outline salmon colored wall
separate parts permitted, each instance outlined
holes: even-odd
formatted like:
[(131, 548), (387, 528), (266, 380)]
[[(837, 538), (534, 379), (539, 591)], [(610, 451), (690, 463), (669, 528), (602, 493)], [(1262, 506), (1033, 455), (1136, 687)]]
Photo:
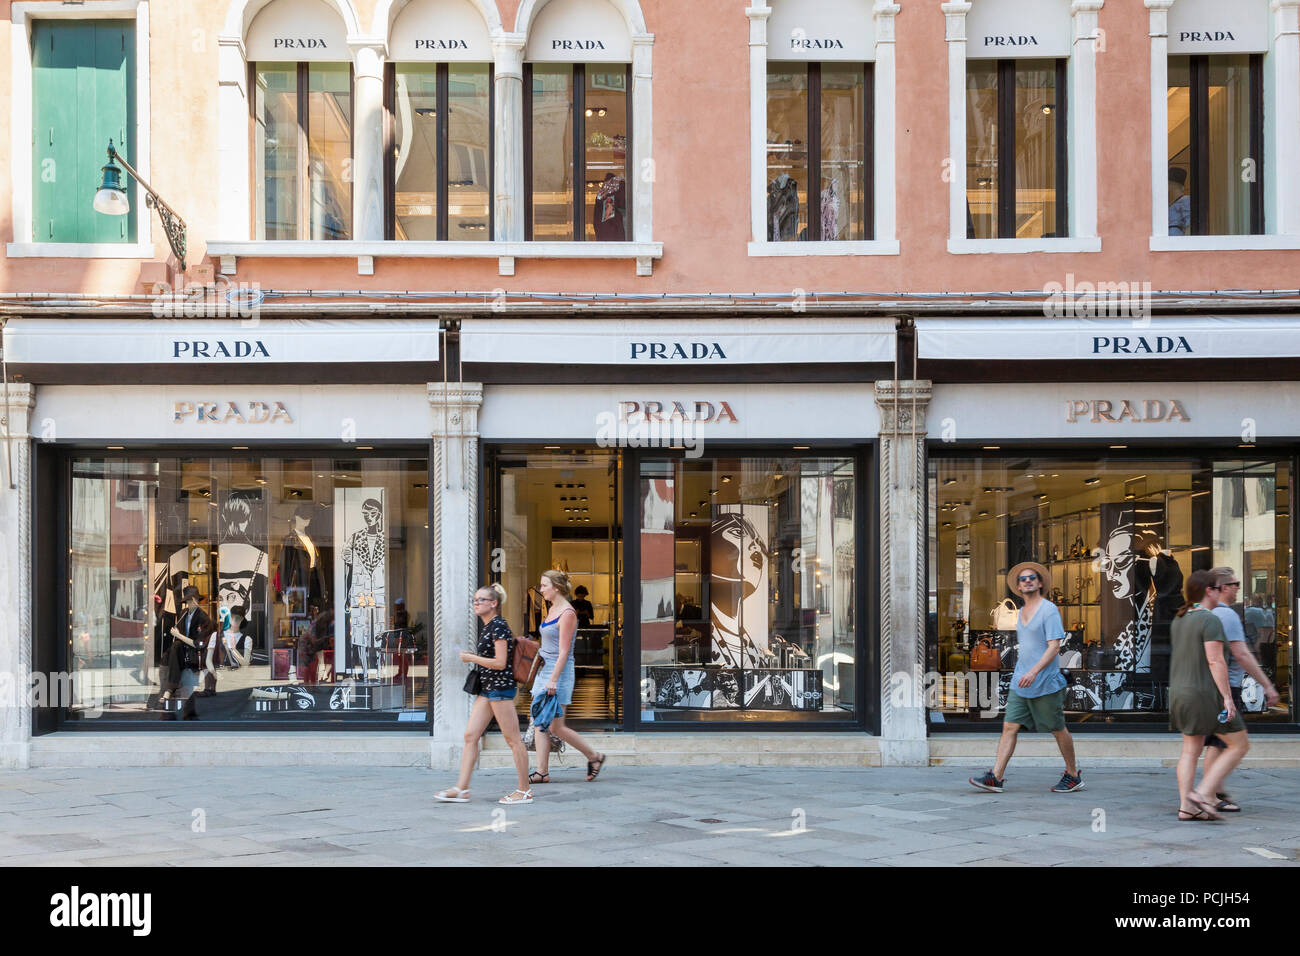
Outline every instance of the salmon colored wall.
[[(948, 188), (941, 175), (948, 152), (946, 46), (940, 0), (902, 0), (897, 24), (897, 123), (898, 217), (901, 257), (749, 258), (748, 0), (641, 0), (654, 45), (655, 237), (665, 248), (652, 277), (637, 278), (633, 262), (517, 260), (515, 277), (498, 276), (495, 260), (376, 260), (374, 276), (357, 276), (355, 259), (313, 260), (240, 259), (237, 279), (275, 288), (665, 292), (896, 291), (985, 291), (1039, 289), (1072, 273), (1081, 281), (1150, 281), (1157, 290), (1296, 287), (1300, 252), (1150, 252), (1148, 13), (1138, 0), (1108, 0), (1100, 15), (1107, 50), (1098, 54), (1099, 222), (1103, 253), (951, 256), (947, 252)], [(152, 181), (190, 225), (191, 261), (198, 261), (206, 238), (219, 238), (218, 137), (247, 132), (217, 129), (217, 36), (223, 29), (229, 1), (152, 0)], [(140, 262), (0, 259), (0, 288), (6, 291), (78, 291), (104, 294), (139, 291)], [(0, 164), (0, 225), (6, 242), (11, 237), (9, 164)], [(378, 0), (355, 0), (363, 31), (369, 31)], [(0, 91), (10, 85), (9, 43), (0, 43)], [(520, 0), (499, 0), (503, 24), (512, 29)], [(8, 109), (0, 119), (0, 142), (8, 146)], [(162, 252), (167, 248), (155, 217), (154, 241)], [(142, 274), (153, 278), (159, 267), (146, 266)]]

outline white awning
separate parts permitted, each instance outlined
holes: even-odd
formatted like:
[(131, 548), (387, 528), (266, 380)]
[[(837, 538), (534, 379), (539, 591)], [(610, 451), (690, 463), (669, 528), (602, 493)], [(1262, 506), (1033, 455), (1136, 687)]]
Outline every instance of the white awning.
[(1300, 329), (1295, 316), (1218, 316), (1164, 317), (1144, 318), (916, 318), (917, 346), (920, 359), (949, 360), (1105, 360), (1300, 357)]
[(621, 320), (604, 317), (588, 319), (466, 319), (461, 326), (461, 352), (464, 362), (508, 364), (572, 364), (653, 366), (674, 369), (697, 366), (834, 363), (893, 363), (895, 354), (894, 319), (765, 318), (682, 320)]
[(436, 321), (425, 319), (396, 320), (386, 319), (281, 318), (260, 320), (165, 319), (147, 320), (14, 318), (5, 326), (4, 341), (9, 365), (148, 364), (190, 365), (195, 364), (355, 363), (437, 362), (439, 354), (439, 332)]

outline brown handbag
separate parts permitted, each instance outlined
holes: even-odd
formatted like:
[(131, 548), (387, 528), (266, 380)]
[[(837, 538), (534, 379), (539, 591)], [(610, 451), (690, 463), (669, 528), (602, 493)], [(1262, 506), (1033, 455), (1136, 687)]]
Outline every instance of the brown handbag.
[(980, 639), (973, 647), (970, 654), (970, 671), (993, 671), (1001, 669), (1001, 658), (1000, 651), (994, 646), (991, 638), (986, 637)]
[(512, 664), (513, 673), (517, 683), (530, 686), (540, 661), (540, 642), (523, 635), (515, 637), (515, 646)]

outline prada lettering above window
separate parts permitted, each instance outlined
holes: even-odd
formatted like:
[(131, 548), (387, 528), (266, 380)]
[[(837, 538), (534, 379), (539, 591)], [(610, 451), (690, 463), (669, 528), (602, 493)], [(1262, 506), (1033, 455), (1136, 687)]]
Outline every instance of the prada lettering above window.
[(272, 357), (262, 340), (220, 340), (178, 339), (171, 342), (171, 358), (176, 359), (252, 358), (269, 358)]
[(1189, 423), (1191, 419), (1182, 402), (1176, 399), (1072, 399), (1066, 401), (1067, 413), (1066, 422), (1119, 423), (1127, 421), (1138, 423), (1182, 422)]
[(672, 361), (677, 360), (727, 360), (727, 356), (719, 342), (693, 341), (686, 342), (680, 341), (634, 341), (629, 343), (630, 356), (631, 361), (648, 360)]
[(550, 0), (538, 15), (531, 29), (525, 52), (525, 60), (536, 63), (580, 61), (610, 63), (630, 63), (632, 59), (631, 39), (627, 22), (617, 8), (607, 0)]
[(392, 25), (389, 44), (389, 60), (395, 62), (466, 62), (487, 63), (493, 59), (488, 26), (470, 0), (413, 0), (399, 11)]
[(305, 59), (346, 62), (352, 59), (347, 44), (347, 30), (338, 13), (322, 0), (275, 0), (256, 15), (249, 28), (245, 41), (247, 61), (294, 61)]
[(198, 400), (194, 401), (177, 401), (173, 403), (171, 418), (173, 424), (195, 423), (206, 424), (294, 424), (294, 419), (284, 403), (279, 401), (221, 401)]
[(772, 11), (768, 21), (768, 39), (767, 60), (772, 61), (821, 61), (864, 62), (874, 60), (875, 41), (873, 7), (871, 0), (835, 0), (813, 3), (806, 0), (769, 0)]
[(1266, 53), (1269, 48), (1269, 28), (1271, 16), (1269, 0), (1234, 0), (1230, 4), (1219, 0), (1177, 0), (1168, 12), (1168, 50), (1171, 55), (1189, 55), (1227, 53)]
[(1070, 56), (1072, 39), (1071, 6), (1069, 0), (975, 0), (966, 18), (967, 59), (987, 57), (1016, 56), (1061, 58)]

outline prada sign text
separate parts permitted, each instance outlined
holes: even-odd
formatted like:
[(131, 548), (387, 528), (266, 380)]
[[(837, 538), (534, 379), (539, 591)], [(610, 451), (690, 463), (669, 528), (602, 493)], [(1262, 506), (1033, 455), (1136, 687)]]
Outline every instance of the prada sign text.
[(229, 424), (293, 424), (294, 420), (284, 404), (280, 402), (249, 401), (242, 404), (234, 401), (213, 402), (209, 401), (179, 401), (173, 403), (173, 424), (195, 423), (224, 425)]
[(1067, 422), (1117, 423), (1128, 422), (1139, 423), (1180, 422), (1189, 423), (1191, 419), (1181, 402), (1173, 399), (1167, 400), (1148, 399), (1144, 400), (1075, 400), (1067, 400)]

